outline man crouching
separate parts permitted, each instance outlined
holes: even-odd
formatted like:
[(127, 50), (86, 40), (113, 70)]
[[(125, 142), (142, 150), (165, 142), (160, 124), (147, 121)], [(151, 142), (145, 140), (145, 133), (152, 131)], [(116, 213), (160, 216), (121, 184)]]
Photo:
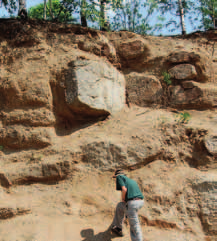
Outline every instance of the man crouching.
[(120, 236), (123, 236), (122, 227), (123, 222), (125, 214), (128, 218), (128, 219), (130, 226), (130, 232), (131, 240), (134, 241), (142, 241), (142, 233), (138, 216), (138, 211), (144, 204), (144, 197), (138, 186), (137, 182), (127, 177), (121, 169), (117, 169), (114, 174), (112, 178), (116, 178), (116, 190), (121, 191), (121, 202), (117, 204), (114, 220), (113, 219), (111, 231), (115, 233)]

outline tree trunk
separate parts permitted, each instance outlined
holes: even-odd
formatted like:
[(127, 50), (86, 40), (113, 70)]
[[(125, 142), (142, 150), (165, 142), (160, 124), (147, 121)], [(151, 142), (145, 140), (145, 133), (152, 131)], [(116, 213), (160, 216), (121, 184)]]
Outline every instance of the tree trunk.
[(182, 4), (182, 0), (178, 0), (179, 8), (180, 17), (180, 21), (182, 29), (182, 35), (185, 35), (186, 33), (185, 23), (184, 16), (184, 12)]
[(18, 16), (19, 16), (23, 19), (27, 19), (27, 13), (26, 4), (26, 0), (19, 0), (19, 5)]
[(46, 0), (44, 0), (44, 4), (43, 17), (45, 21), (46, 19)]
[(106, 31), (105, 26), (105, 1), (104, 0), (100, 0), (100, 30), (102, 31)]
[(86, 8), (85, 10), (86, 6), (86, 0), (82, 0), (81, 3), (80, 15), (81, 23), (82, 28), (83, 27), (87, 27), (86, 12)]
[(100, 30), (102, 31), (106, 31), (110, 29), (109, 25), (109, 21), (106, 11), (106, 0), (100, 0), (100, 24), (101, 22), (100, 26)]
[(54, 18), (52, 11), (52, 0), (49, 0), (49, 7), (50, 5), (49, 9), (50, 15), (53, 20)]
[(124, 10), (123, 8), (124, 21), (124, 30), (127, 30), (127, 16), (125, 11)]
[(214, 25), (214, 29), (215, 27), (215, 22), (214, 24), (215, 18), (215, 8), (216, 10), (215, 6), (215, 2), (212, 2), (212, 21)]

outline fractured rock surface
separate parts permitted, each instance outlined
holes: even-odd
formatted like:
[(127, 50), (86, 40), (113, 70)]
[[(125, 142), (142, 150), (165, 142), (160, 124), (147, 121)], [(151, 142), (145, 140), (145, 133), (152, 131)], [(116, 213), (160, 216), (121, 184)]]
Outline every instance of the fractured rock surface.
[(173, 78), (177, 80), (181, 80), (194, 79), (197, 75), (197, 74), (196, 70), (194, 66), (189, 64), (181, 64), (177, 65), (168, 71), (172, 79)]
[(116, 112), (121, 110), (124, 106), (125, 102), (125, 79), (123, 75), (112, 66), (106, 63), (97, 61), (83, 60), (75, 60), (71, 65), (65, 79), (66, 83), (66, 90), (65, 94), (66, 102), (73, 111), (88, 115), (98, 116)]
[(128, 96), (128, 101), (133, 104), (135, 104), (139, 106), (146, 106), (146, 104), (155, 103), (157, 103), (162, 97), (163, 93), (163, 89), (159, 80), (154, 76), (144, 74), (134, 73), (136, 72), (132, 73), (128, 74), (130, 75), (126, 75), (126, 88)]

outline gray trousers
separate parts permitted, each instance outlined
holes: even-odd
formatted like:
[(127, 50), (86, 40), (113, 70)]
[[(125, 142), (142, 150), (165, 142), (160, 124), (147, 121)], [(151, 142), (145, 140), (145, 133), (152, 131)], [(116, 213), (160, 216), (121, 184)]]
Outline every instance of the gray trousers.
[(130, 226), (130, 232), (131, 240), (134, 241), (142, 241), (142, 233), (138, 216), (138, 210), (144, 205), (144, 201), (142, 200), (131, 200), (133, 201), (128, 201), (126, 205), (124, 202), (122, 202), (118, 203), (116, 209), (114, 218), (112, 224), (122, 229), (123, 219), (124, 221), (125, 214), (127, 215)]

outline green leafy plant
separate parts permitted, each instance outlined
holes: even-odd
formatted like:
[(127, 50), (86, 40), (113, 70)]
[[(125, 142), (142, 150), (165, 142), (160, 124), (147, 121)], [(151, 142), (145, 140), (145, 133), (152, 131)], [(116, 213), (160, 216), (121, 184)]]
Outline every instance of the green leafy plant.
[[(67, 8), (65, 8), (63, 4), (58, 0), (52, 0), (52, 16), (51, 13), (51, 7), (49, 3), (46, 6), (46, 19), (49, 20), (55, 19), (59, 21), (60, 22), (71, 22), (75, 23), (75, 19), (71, 16), (71, 12), (69, 12)], [(39, 4), (30, 8), (28, 12), (28, 16), (31, 18), (42, 19), (44, 18), (44, 4), (42, 3), (40, 4)]]
[(204, 30), (213, 29), (214, 27), (214, 20), (217, 16), (217, 1), (215, 0), (199, 0), (200, 5), (199, 5), (198, 9), (202, 16), (201, 21), (201, 25), (199, 27), (201, 30), (206, 29)]
[(1, 144), (0, 147), (0, 151), (3, 151), (4, 148)]
[(191, 117), (190, 113), (186, 112), (183, 112), (179, 114), (178, 117), (179, 118), (178, 121), (180, 123), (188, 123), (188, 121), (189, 121)]
[(171, 85), (172, 83), (171, 78), (170, 80), (171, 77), (169, 73), (164, 71), (163, 73), (162, 73), (164, 78), (164, 82), (168, 85)]

